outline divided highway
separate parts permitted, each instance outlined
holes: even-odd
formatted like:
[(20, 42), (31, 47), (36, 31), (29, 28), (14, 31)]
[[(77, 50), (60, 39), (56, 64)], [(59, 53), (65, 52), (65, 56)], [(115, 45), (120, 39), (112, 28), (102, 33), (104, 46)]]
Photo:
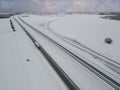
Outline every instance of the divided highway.
[(68, 88), (70, 90), (105, 90), (120, 90), (120, 83), (116, 81), (96, 68), (78, 56), (76, 55), (71, 51), (65, 48), (65, 47), (53, 40), (49, 37), (47, 36), (39, 30), (37, 29), (33, 26), (26, 22), (21, 18), (16, 16), (14, 19), (18, 24), (25, 32), (31, 40), (35, 46), (44, 56), (51, 66), (56, 72), (58, 75), (62, 80)]

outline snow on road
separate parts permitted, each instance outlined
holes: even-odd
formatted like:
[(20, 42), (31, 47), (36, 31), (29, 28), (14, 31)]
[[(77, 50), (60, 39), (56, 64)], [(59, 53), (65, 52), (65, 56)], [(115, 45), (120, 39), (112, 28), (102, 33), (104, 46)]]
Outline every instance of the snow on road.
[[(79, 56), (84, 57), (88, 60), (93, 61), (91, 62), (95, 63), (104, 69), (108, 67), (112, 69), (114, 71), (116, 71), (112, 73), (115, 74), (115, 72), (117, 72), (119, 73), (120, 70), (119, 65), (120, 62), (119, 57), (119, 51), (120, 53), (119, 46), (119, 41), (117, 37), (119, 37), (119, 21), (115, 21), (102, 19), (100, 15), (93, 15), (75, 14), (71, 15), (65, 14), (60, 14), (56, 15), (28, 15), (28, 17), (22, 17), (26, 15), (21, 15), (22, 20), (23, 19), (31, 25), (43, 32), (54, 40), (60, 43), (76, 52)], [(63, 35), (70, 38), (67, 38), (61, 37), (71, 43), (77, 45), (75, 46), (82, 48), (80, 49), (79, 49), (73, 46), (68, 43), (64, 42), (60, 39), (55, 37), (56, 36), (52, 35), (57, 33)], [(89, 48), (93, 51), (97, 52), (97, 53), (109, 58), (111, 59), (107, 59), (99, 56), (100, 55), (95, 55), (95, 53), (91, 53), (91, 51), (86, 49), (85, 48), (80, 46), (81, 45), (79, 44), (84, 45)], [(104, 40), (106, 37), (110, 37), (113, 39), (113, 43), (110, 45), (106, 44)], [(101, 61), (103, 65), (104, 64), (105, 68), (101, 65)], [(79, 42), (74, 42), (74, 40), (76, 40)], [(40, 29), (41, 27), (42, 29), (42, 30)], [(83, 30), (80, 29), (83, 28)], [(72, 38), (73, 40), (70, 39)], [(110, 69), (109, 71), (111, 72)], [(52, 34), (51, 32), (52, 30)], [(100, 63), (99, 61), (100, 59)], [(113, 66), (112, 64), (113, 62)], [(118, 76), (120, 75), (116, 75)]]
[(12, 19), (14, 26), (16, 30), (14, 33), (12, 29), (11, 28), (10, 23), (10, 19), (2, 19), (0, 23), (0, 28), (3, 28), (1, 29), (0, 30), (0, 90), (67, 90), (67, 88), (64, 84), (63, 82), (52, 68), (46, 60), (44, 56), (35, 48), (33, 44), (29, 38), (24, 32), (18, 24)]
[[(92, 90), (96, 90), (97, 87), (97, 90), (101, 89), (102, 88), (106, 90), (109, 89), (107, 90), (111, 89), (112, 90), (112, 88), (110, 87), (105, 83), (101, 81), (98, 77), (94, 76), (94, 74), (90, 72), (85, 67), (81, 65), (72, 58), (62, 50), (53, 43), (51, 42), (43, 36), (37, 32), (33, 30), (29, 27), (22, 23), (28, 31), (29, 32), (30, 32), (35, 39), (41, 44), (39, 45), (42, 45), (45, 49), (54, 59), (67, 74), (67, 75), (71, 76), (70, 77), (81, 90), (85, 90), (89, 89)], [(43, 31), (44, 29), (40, 27), (40, 29), (39, 27), (40, 31)], [(92, 81), (94, 82), (91, 82)]]

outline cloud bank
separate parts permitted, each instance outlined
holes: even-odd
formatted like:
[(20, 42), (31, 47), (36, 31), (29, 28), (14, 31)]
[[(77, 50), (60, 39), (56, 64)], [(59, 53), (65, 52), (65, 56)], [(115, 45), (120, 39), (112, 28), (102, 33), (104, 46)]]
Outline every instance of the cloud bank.
[(0, 11), (4, 11), (17, 12), (17, 11), (28, 12), (32, 11), (35, 12), (110, 12), (108, 11), (113, 12), (113, 11), (116, 12), (120, 12), (120, 0), (0, 0)]

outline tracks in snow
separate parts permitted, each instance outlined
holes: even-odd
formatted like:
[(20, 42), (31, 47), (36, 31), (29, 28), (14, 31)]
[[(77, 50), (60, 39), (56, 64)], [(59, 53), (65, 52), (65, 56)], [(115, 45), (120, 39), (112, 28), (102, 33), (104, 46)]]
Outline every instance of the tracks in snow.
[(80, 90), (77, 86), (70, 78), (62, 69), (55, 61), (47, 52), (34, 38), (26, 29), (23, 25), (18, 22), (17, 19), (14, 18), (15, 20), (21, 27), (29, 37), (33, 43), (40, 52), (42, 52), (42, 53), (46, 59), (53, 68), (57, 73), (66, 85), (69, 89), (70, 90)]
[[(43, 36), (51, 42), (53, 43), (67, 54), (73, 58), (75, 60), (84, 66), (89, 70), (92, 72), (104, 81), (115, 89), (118, 90), (120, 90), (120, 83), (117, 82), (102, 72), (94, 67), (94, 66), (91, 65), (84, 60), (73, 53), (72, 52), (61, 45), (53, 40), (52, 39), (41, 32), (27, 23), (19, 17), (19, 18), (22, 22), (33, 30), (37, 32), (38, 33)], [(65, 73), (62, 69), (52, 58), (47, 52), (48, 51), (45, 51), (43, 47), (38, 44), (40, 43), (35, 44), (37, 42), (27, 31), (20, 23), (16, 20), (19, 25), (24, 29), (26, 33), (30, 38), (37, 48), (41, 51), (48, 61), (50, 63), (52, 61), (51, 65), (53, 65), (52, 67), (55, 69), (57, 67), (58, 69), (54, 71), (56, 71), (59, 75), (61, 78), (66, 84), (70, 89), (71, 90), (79, 90), (79, 89), (69, 77), (69, 76), (65, 74)], [(64, 74), (63, 75), (63, 78), (62, 75), (59, 74), (59, 72)], [(60, 71), (58, 72), (57, 71)]]

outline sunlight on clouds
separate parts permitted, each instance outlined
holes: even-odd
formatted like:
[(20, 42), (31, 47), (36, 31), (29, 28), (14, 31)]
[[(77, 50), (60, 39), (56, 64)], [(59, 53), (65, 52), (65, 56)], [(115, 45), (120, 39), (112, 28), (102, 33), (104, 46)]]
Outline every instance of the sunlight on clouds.
[(37, 0), (32, 0), (32, 2), (39, 3), (41, 1)]
[(49, 10), (53, 12), (56, 12), (59, 11), (57, 12), (62, 11), (66, 11), (67, 9), (67, 7), (68, 9), (70, 5), (70, 1), (68, 0), (64, 1), (64, 0), (59, 1), (61, 0), (46, 0), (41, 3), (43, 4), (45, 9), (48, 11), (49, 11)]
[(120, 11), (120, 0), (32, 0), (33, 2), (38, 4), (41, 9), (42, 7), (45, 11), (56, 12), (62, 12), (60, 11), (65, 12), (71, 12), (69, 11), (73, 12), (71, 11), (75, 12), (73, 11), (80, 12), (78, 11), (83, 12), (85, 12), (83, 11), (88, 12), (107, 11)]
[(16, 11), (21, 11), (21, 12), (26, 10), (27, 11), (42, 12), (99, 12), (103, 11), (101, 12), (112, 11), (110, 12), (115, 11), (120, 12), (120, 0), (0, 0), (0, 11), (9, 11), (7, 10)]
[(53, 5), (53, 3), (48, 1), (44, 1), (45, 8), (53, 11), (54, 9), (55, 11), (55, 5)]
[(76, 11), (83, 11), (89, 8), (88, 7), (89, 5), (87, 4), (89, 3), (84, 0), (73, 0), (71, 4), (71, 10)]

